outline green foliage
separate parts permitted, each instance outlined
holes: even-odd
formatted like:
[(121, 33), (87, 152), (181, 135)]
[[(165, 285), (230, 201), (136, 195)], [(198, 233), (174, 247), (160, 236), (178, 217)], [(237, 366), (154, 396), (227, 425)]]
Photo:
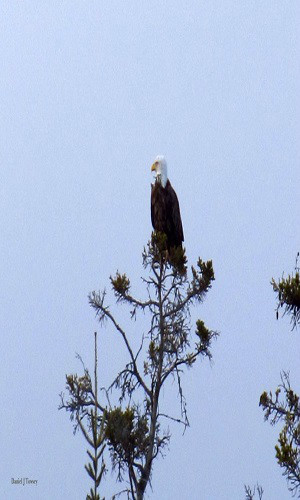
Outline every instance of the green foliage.
[[(105, 447), (105, 442), (104, 444), (105, 437), (103, 428), (104, 419), (99, 427), (99, 422), (97, 414), (92, 411), (91, 414), (91, 427), (92, 439), (88, 439), (89, 444), (92, 446), (94, 452), (93, 454), (87, 449), (87, 453), (91, 461), (84, 466), (88, 474), (94, 483), (94, 489), (91, 488), (89, 493), (86, 498), (88, 500), (100, 500), (100, 496), (97, 490), (100, 484), (102, 478), (106, 470), (105, 464), (103, 458), (103, 454)], [(85, 428), (83, 432), (84, 436), (86, 433)], [(102, 458), (102, 461), (100, 465), (100, 458)]]
[(196, 333), (200, 339), (200, 340), (204, 345), (208, 345), (210, 341), (211, 337), (211, 331), (207, 329), (203, 321), (202, 320), (198, 320), (196, 323), (197, 328)]
[(89, 493), (86, 497), (87, 500), (101, 500), (98, 491), (99, 486), (106, 469), (103, 455), (105, 448), (105, 444), (104, 421), (103, 417), (104, 409), (98, 404), (97, 377), (97, 334), (95, 331), (95, 343), (94, 352), (95, 356), (94, 377), (94, 387), (88, 370), (85, 367), (79, 355), (76, 355), (82, 363), (84, 370), (84, 374), (81, 378), (77, 374), (66, 375), (66, 388), (69, 395), (69, 400), (65, 401), (63, 392), (61, 395), (61, 403), (58, 409), (64, 409), (70, 413), (71, 421), (75, 421), (74, 428), (74, 434), (79, 428), (92, 451), (86, 450), (90, 459), (89, 463), (84, 465), (86, 471), (94, 483), (94, 488), (91, 488)]
[(133, 464), (135, 460), (138, 460), (144, 457), (148, 450), (149, 440), (148, 434), (149, 430), (146, 418), (139, 415), (137, 409), (133, 407), (128, 407), (123, 411), (121, 407), (118, 407), (105, 412), (105, 436), (108, 442), (114, 467), (119, 466), (119, 474), (121, 477), (121, 471), (125, 469), (128, 464)]
[(287, 314), (291, 315), (291, 320), (294, 329), (300, 321), (300, 284), (299, 269), (297, 264), (299, 253), (298, 253), (296, 261), (295, 271), (295, 275), (290, 275), (286, 278), (282, 277), (277, 283), (273, 277), (271, 282), (273, 289), (277, 294), (278, 301), (277, 310), (277, 319), (278, 317), (278, 312), (280, 308), (284, 308), (284, 313), (282, 314)]
[(211, 341), (215, 338), (216, 338), (217, 334), (215, 331), (210, 330), (207, 328), (202, 320), (197, 320), (196, 325), (196, 334), (199, 339), (199, 340), (196, 345), (197, 345), (197, 350), (202, 352), (202, 354), (203, 354), (210, 358), (212, 357), (210, 350), (211, 345)]
[(90, 376), (88, 370), (84, 368), (84, 375), (80, 377), (76, 374), (66, 375), (66, 388), (69, 394), (70, 399), (68, 400), (68, 404), (64, 405), (63, 395), (61, 393), (62, 404), (60, 408), (65, 408), (70, 414), (71, 421), (75, 420), (74, 434), (78, 427), (77, 418), (77, 414), (83, 414), (86, 405), (90, 400), (92, 392), (92, 384)]
[(204, 262), (199, 257), (197, 264), (198, 270), (192, 266), (192, 271), (193, 279), (191, 283), (191, 287), (193, 292), (198, 300), (201, 301), (203, 300), (204, 296), (211, 287), (214, 280), (215, 280), (213, 266), (211, 261)]
[(112, 286), (116, 296), (120, 299), (121, 298), (125, 296), (129, 292), (130, 288), (130, 282), (125, 273), (121, 275), (117, 270), (116, 276), (115, 278), (111, 277), (110, 278)]
[[(281, 375), (281, 383), (277, 388), (274, 395), (265, 391), (261, 394), (259, 403), (262, 407), (265, 413), (265, 420), (270, 420), (272, 426), (281, 421), (285, 424), (279, 435), (278, 443), (275, 447), (276, 452), (276, 456), (278, 463), (283, 470), (283, 474), (287, 479), (290, 489), (295, 495), (298, 491), (300, 499), (300, 413), (299, 396), (291, 389), (290, 385), (289, 374), (284, 371)], [(271, 284), (278, 297), (277, 314), (277, 320), (279, 315), (278, 312), (280, 308), (284, 308), (284, 314), (290, 314), (292, 323), (294, 329), (300, 321), (300, 286), (298, 260), (299, 256), (299, 251), (296, 260), (295, 271), (295, 275), (290, 275), (285, 279), (283, 278), (277, 282), (272, 278)]]
[[(283, 474), (286, 476), (289, 483), (289, 488), (295, 495), (298, 491), (300, 498), (300, 408), (299, 397), (291, 388), (288, 373), (283, 372), (281, 375), (281, 383), (276, 390), (274, 395), (270, 392), (263, 392), (260, 398), (260, 403), (265, 413), (265, 420), (270, 420), (271, 424), (273, 425), (280, 421), (284, 421), (284, 426), (279, 435), (278, 443), (275, 447), (278, 464), (283, 468)], [(279, 398), (283, 393), (283, 398)]]
[(166, 234), (158, 231), (154, 231), (151, 236), (151, 240), (148, 244), (148, 250), (144, 250), (143, 259), (144, 267), (147, 267), (151, 261), (153, 265), (154, 264), (159, 264), (163, 262), (169, 263), (173, 267), (173, 271), (178, 273), (182, 276), (186, 274), (187, 270), (187, 260), (185, 252), (185, 249), (180, 246), (176, 247), (172, 247), (168, 251), (167, 244), (167, 238)]
[(150, 251), (155, 260), (159, 263), (161, 255), (162, 253), (167, 251), (167, 236), (165, 233), (157, 231), (153, 231), (151, 236), (151, 240)]
[(184, 247), (179, 246), (177, 247), (171, 247), (169, 254), (169, 261), (170, 263), (177, 272), (181, 275), (185, 275), (187, 271), (187, 260)]

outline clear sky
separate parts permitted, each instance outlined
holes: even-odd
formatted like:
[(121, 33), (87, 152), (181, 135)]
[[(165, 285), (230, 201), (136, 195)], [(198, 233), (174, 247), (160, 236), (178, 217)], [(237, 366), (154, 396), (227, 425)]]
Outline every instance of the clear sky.
[[(169, 453), (155, 462), (152, 486), (147, 498), (173, 500), (238, 500), (244, 498), (243, 484), (262, 484), (266, 500), (291, 498), (274, 456), (274, 447), (279, 430), (264, 422), (258, 403), (261, 392), (278, 386), (281, 369), (289, 370), (294, 389), (300, 393), (300, 331), (291, 333), (288, 318), (275, 321), (275, 296), (270, 285), (271, 278), (293, 270), (296, 254), (300, 249), (299, 219), (300, 41), (300, 1), (285, 0), (97, 1), (25, 1), (3, 0), (0, 6), (0, 264), (1, 268), (0, 307), (1, 348), (0, 379), (1, 396), (0, 419), (1, 462), (0, 471), (0, 499), (83, 499), (91, 484), (84, 469), (86, 444), (80, 435), (74, 436), (67, 414), (57, 409), (66, 374), (82, 370), (74, 354), (79, 351), (88, 367), (93, 367), (93, 331), (99, 328), (87, 300), (88, 292), (109, 287), (109, 276), (118, 269), (130, 276), (135, 292), (141, 292), (141, 252), (151, 233), (150, 206), (151, 163), (157, 154), (164, 154), (168, 162), (169, 177), (179, 197), (185, 234), (186, 251), (191, 265), (199, 256), (214, 263), (216, 281), (204, 304), (193, 311), (193, 319), (200, 317), (221, 336), (213, 347), (213, 364), (202, 361), (184, 377), (191, 426), (184, 435), (174, 423)], [(99, 335), (100, 384), (110, 383), (116, 366), (126, 361), (118, 339), (109, 328)], [(28, 477), (39, 480), (37, 487), (11, 485), (11, 478)], [(107, 498), (119, 489), (110, 473), (104, 486)], [(178, 395), (165, 395), (176, 412)], [(117, 317), (125, 321), (125, 312), (114, 307)]]

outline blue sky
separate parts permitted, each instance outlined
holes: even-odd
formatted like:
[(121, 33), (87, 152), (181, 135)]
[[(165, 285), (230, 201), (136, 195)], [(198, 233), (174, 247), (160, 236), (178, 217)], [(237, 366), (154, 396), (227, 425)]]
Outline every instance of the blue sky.
[[(179, 197), (189, 263), (194, 264), (198, 256), (214, 262), (216, 281), (204, 304), (192, 313), (221, 334), (213, 349), (213, 364), (201, 362), (184, 378), (191, 426), (183, 437), (181, 429), (173, 426), (170, 452), (156, 462), (148, 498), (159, 499), (223, 500), (243, 498), (243, 484), (262, 484), (267, 500), (291, 498), (273, 454), (278, 430), (265, 423), (258, 402), (262, 390), (276, 388), (282, 369), (290, 370), (292, 385), (300, 393), (299, 332), (290, 333), (289, 319), (275, 320), (275, 296), (270, 285), (271, 278), (292, 271), (299, 246), (299, 157), (300, 5), (298, 1), (176, 1), (2, 2), (0, 8), (0, 125), (1, 129), (0, 164), (0, 271), (1, 384), (0, 435), (3, 458), (0, 473), (0, 498), (84, 498), (91, 484), (84, 469), (86, 444), (80, 436), (73, 437), (67, 415), (56, 410), (66, 374), (82, 370), (74, 354), (79, 351), (88, 367), (93, 364), (93, 331), (99, 328), (87, 300), (88, 292), (109, 286), (109, 276), (118, 269), (130, 276), (135, 291), (141, 294), (141, 252), (151, 233), (150, 206), (151, 163), (157, 154), (164, 154), (168, 161), (169, 177)], [(108, 328), (99, 335), (100, 379), (104, 385), (111, 381), (115, 368), (125, 361), (119, 341)], [(11, 486), (11, 477), (31, 477), (39, 481), (36, 487)], [(119, 488), (109, 473), (105, 487), (107, 497)], [(165, 398), (173, 409), (178, 407), (176, 390)], [(125, 311), (112, 309), (125, 322)]]

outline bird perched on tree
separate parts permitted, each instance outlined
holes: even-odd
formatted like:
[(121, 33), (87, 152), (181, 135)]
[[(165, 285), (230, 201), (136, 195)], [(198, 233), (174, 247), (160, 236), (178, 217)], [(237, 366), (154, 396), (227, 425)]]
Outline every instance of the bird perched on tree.
[(155, 172), (155, 183), (151, 185), (151, 219), (154, 230), (160, 232), (165, 233), (167, 238), (167, 248), (169, 252), (171, 248), (178, 247), (182, 248), (182, 243), (184, 239), (180, 210), (177, 196), (167, 176), (167, 164), (164, 156), (157, 156), (150, 170)]

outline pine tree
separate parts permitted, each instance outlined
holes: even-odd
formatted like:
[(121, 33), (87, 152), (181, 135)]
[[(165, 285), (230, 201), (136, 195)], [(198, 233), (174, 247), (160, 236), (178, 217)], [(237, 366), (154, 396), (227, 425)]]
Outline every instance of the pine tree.
[[(143, 252), (143, 265), (148, 277), (142, 279), (146, 292), (146, 299), (135, 298), (131, 292), (131, 283), (126, 274), (117, 273), (110, 280), (117, 304), (129, 304), (129, 322), (124, 326), (116, 319), (107, 303), (106, 292), (92, 292), (89, 296), (89, 302), (94, 309), (101, 326), (105, 327), (109, 321), (126, 348), (127, 360), (106, 391), (108, 395), (106, 409), (98, 403), (106, 443), (109, 448), (113, 470), (117, 471), (117, 476), (120, 481), (127, 480), (129, 485), (127, 493), (132, 499), (141, 500), (150, 481), (155, 459), (165, 450), (171, 436), (165, 425), (168, 421), (180, 423), (185, 428), (189, 425), (186, 402), (182, 382), (184, 371), (192, 367), (198, 358), (205, 357), (211, 359), (211, 343), (218, 333), (206, 327), (203, 321), (198, 319), (192, 327), (190, 309), (192, 304), (202, 303), (214, 280), (214, 271), (211, 261), (205, 262), (199, 258), (196, 266), (191, 266), (191, 277), (188, 278), (187, 263), (184, 250), (177, 248), (168, 253), (165, 234), (153, 233), (150, 241)], [(134, 350), (130, 332), (130, 322), (138, 320), (141, 311), (149, 321), (149, 327), (146, 332), (142, 333), (138, 347)], [(174, 385), (168, 384), (171, 379), (176, 384), (179, 397), (178, 415), (174, 416), (164, 406), (161, 390), (169, 391), (174, 390)], [(76, 404), (85, 410), (94, 399), (91, 392), (87, 396), (77, 400)], [(110, 404), (110, 397), (119, 402), (114, 407)]]
[[(272, 426), (283, 420), (284, 425), (279, 435), (278, 443), (275, 447), (276, 452), (276, 456), (278, 463), (283, 470), (283, 474), (288, 480), (289, 490), (300, 497), (300, 397), (291, 389), (289, 374), (288, 372), (281, 372), (281, 382), (278, 386), (274, 395), (270, 392), (263, 392), (260, 398), (260, 405), (263, 407), (265, 420), (269, 420)], [(276, 282), (272, 279), (271, 284), (278, 297), (277, 314), (277, 319), (279, 309), (284, 307), (284, 314), (290, 314), (292, 323), (292, 329), (300, 325), (300, 292), (299, 269), (298, 264), (299, 252), (296, 260), (295, 275), (290, 275), (285, 279), (284, 277)]]

